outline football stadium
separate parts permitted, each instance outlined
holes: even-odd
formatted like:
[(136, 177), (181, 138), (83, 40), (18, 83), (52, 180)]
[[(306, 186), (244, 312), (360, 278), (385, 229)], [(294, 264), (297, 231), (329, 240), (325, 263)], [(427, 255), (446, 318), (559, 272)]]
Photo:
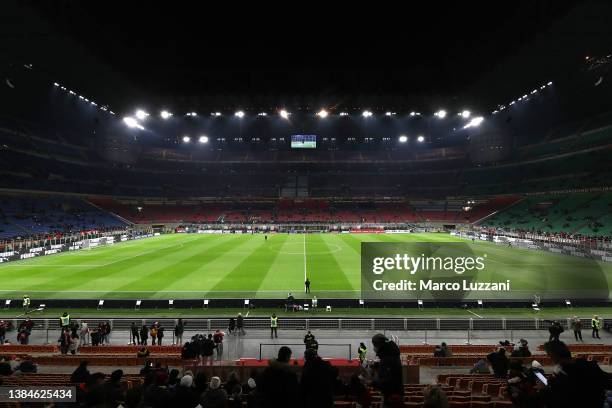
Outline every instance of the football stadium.
[(577, 2), (523, 1), (481, 5), (473, 3), (378, 5), (370, 8), (308, 5), (214, 5), (183, 2), (167, 4), (8, 0), (3, 6), (0, 75), (0, 407), (252, 408), (397, 408), (609, 407), (612, 396), (612, 3), (596, 0)]

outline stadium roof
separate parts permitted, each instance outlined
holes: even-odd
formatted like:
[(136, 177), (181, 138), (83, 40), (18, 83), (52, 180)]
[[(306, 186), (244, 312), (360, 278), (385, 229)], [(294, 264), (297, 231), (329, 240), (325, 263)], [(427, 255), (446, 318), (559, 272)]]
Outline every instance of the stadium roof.
[[(328, 5), (315, 3), (288, 7), (278, 4), (237, 4), (231, 7), (193, 2), (176, 3), (126, 2), (110, 4), (106, 2), (64, 2), (52, 1), (15, 6), (14, 12), (29, 17), (4, 28), (12, 41), (7, 44), (11, 55), (18, 59), (29, 59), (60, 81), (98, 99), (107, 100), (119, 110), (128, 110), (144, 102), (176, 109), (233, 108), (237, 105), (270, 108), (284, 104), (354, 104), (361, 107), (378, 106), (385, 108), (434, 108), (442, 102), (447, 106), (452, 101), (487, 110), (513, 96), (510, 90), (529, 88), (533, 84), (561, 76), (560, 65), (565, 68), (587, 53), (597, 53), (610, 48), (610, 30), (605, 17), (610, 15), (610, 5), (602, 1), (581, 2), (538, 1), (486, 2), (454, 2), (426, 5), (410, 3), (367, 4), (347, 3), (334, 9)], [(41, 38), (57, 40), (52, 47)]]

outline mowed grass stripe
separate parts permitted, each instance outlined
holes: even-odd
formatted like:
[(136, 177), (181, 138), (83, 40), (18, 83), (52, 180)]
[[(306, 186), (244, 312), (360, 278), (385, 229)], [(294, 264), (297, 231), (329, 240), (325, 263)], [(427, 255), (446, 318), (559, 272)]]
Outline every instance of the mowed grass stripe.
[(152, 241), (142, 240), (142, 245), (141, 250), (136, 252), (136, 255), (128, 259), (123, 259), (110, 265), (102, 267), (84, 268), (82, 271), (77, 268), (70, 268), (70, 270), (54, 272), (49, 281), (40, 283), (36, 285), (29, 285), (27, 290), (47, 290), (51, 291), (72, 290), (78, 289), (85, 290), (107, 290), (113, 287), (104, 287), (103, 285), (113, 280), (114, 275), (124, 274), (130, 268), (137, 266), (143, 267), (147, 264), (154, 263), (158, 258), (167, 254), (177, 253), (176, 248), (182, 246), (183, 249), (188, 249), (198, 238), (191, 238), (191, 241), (184, 242), (185, 237), (179, 236), (175, 236), (175, 240), (166, 242), (165, 245), (160, 247)]
[(322, 238), (322, 234), (311, 234), (307, 236), (306, 246), (307, 262), (307, 274), (312, 283), (312, 292), (315, 293), (319, 290), (327, 290), (344, 291), (353, 289), (353, 285), (349, 281), (342, 268), (333, 255), (332, 251), (338, 250), (337, 248), (329, 246)]
[(189, 290), (208, 291), (218, 283), (223, 280), (225, 275), (233, 266), (238, 264), (242, 261), (242, 257), (252, 252), (252, 246), (255, 242), (250, 235), (227, 235), (228, 239), (209, 249), (203, 254), (198, 262), (197, 267), (191, 269), (188, 273), (184, 274), (178, 279), (173, 280), (166, 288), (167, 292)]
[[(361, 266), (360, 257), (355, 256), (353, 249), (347, 246), (338, 236), (332, 235), (322, 235), (322, 240), (330, 250), (332, 256), (339, 267), (341, 272), (345, 275), (346, 279), (352, 290), (361, 290)], [(339, 251), (335, 251), (336, 246), (341, 249)]]
[[(165, 292), (170, 284), (176, 279), (180, 279), (199, 269), (204, 265), (238, 247), (247, 241), (238, 235), (228, 235), (213, 239), (206, 237), (201, 237), (189, 246), (189, 250), (185, 252), (184, 247), (178, 247), (178, 254), (167, 254), (155, 260), (155, 267), (147, 270), (137, 267), (127, 276), (135, 277), (120, 286), (115, 287), (112, 291), (127, 292), (135, 290), (146, 291), (151, 291), (151, 296), (158, 292)], [(185, 284), (189, 289), (195, 282)]]
[(265, 249), (274, 253), (275, 258), (259, 287), (259, 291), (277, 291), (282, 298), (289, 291), (295, 294), (303, 292), (304, 288), (303, 255), (303, 234), (277, 234), (270, 236), (268, 242), (265, 246)]
[[(256, 293), (260, 287), (271, 266), (279, 253), (270, 251), (265, 248), (267, 244), (262, 235), (252, 235), (251, 240), (255, 245), (251, 254), (247, 256), (236, 266), (227, 273), (210, 291), (211, 294), (217, 291), (221, 292), (236, 291), (240, 292), (244, 291)], [(287, 235), (277, 235), (274, 240), (283, 244), (287, 239)]]

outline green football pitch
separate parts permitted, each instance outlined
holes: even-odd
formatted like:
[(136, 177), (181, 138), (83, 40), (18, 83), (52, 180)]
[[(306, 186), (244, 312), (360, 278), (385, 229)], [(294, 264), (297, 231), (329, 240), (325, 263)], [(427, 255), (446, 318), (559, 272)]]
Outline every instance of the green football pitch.
[[(464, 242), (476, 253), (487, 253), (492, 266), (478, 273), (474, 280), (482, 282), (512, 280), (512, 291), (499, 296), (504, 299), (528, 298), (535, 294), (541, 295), (543, 300), (571, 298), (608, 297), (612, 279), (612, 264), (539, 251), (506, 247), (486, 242), (471, 242), (445, 234), (428, 233), (424, 234), (270, 234), (266, 242), (262, 234), (171, 234), (147, 239), (124, 242), (109, 246), (0, 264), (0, 296), (17, 298), (27, 293), (34, 298), (99, 299), (125, 298), (129, 299), (284, 298), (289, 291), (302, 298), (305, 274), (312, 281), (312, 294), (322, 298), (360, 298), (360, 250), (362, 242)], [(472, 292), (465, 299), (478, 299)]]

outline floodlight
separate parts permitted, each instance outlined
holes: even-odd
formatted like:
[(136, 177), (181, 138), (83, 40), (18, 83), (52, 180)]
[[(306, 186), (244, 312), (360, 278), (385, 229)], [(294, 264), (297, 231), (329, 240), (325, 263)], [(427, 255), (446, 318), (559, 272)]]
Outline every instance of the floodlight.
[(417, 113), (413, 111), (411, 113), (410, 111), (410, 116), (414, 117), (414, 115), (415, 117)]
[(211, 113), (211, 115), (217, 117), (221, 116), (221, 112), (215, 112)]
[(469, 110), (463, 110), (460, 114), (461, 117), (466, 118), (466, 119), (470, 117), (471, 113)]
[(509, 105), (514, 105), (515, 103), (514, 99), (513, 101), (510, 102)]
[(385, 116), (393, 116), (397, 114), (395, 112), (387, 111), (385, 114)]
[(76, 93), (74, 91), (70, 90), (69, 89), (69, 93), (72, 95), (76, 95)]
[(424, 136), (420, 135), (417, 137), (417, 141), (421, 143), (424, 142), (425, 139)]
[(445, 110), (441, 109), (442, 110), (437, 111), (434, 115), (441, 119), (445, 118), (447, 114), (447, 112)]
[(53, 85), (57, 87), (60, 86), (57, 82), (54, 82)]
[(261, 112), (257, 114), (259, 115), (257, 116), (267, 116), (267, 113), (265, 112)]
[(341, 112), (340, 111), (339, 116), (347, 116), (350, 114), (347, 112)]
[(328, 112), (324, 109), (322, 109), (316, 114), (321, 118), (326, 118), (328, 116)]
[(165, 120), (170, 118), (173, 114), (165, 110), (162, 110), (160, 113), (160, 117)]
[(288, 118), (290, 114), (289, 112), (283, 109), (279, 111), (279, 115), (284, 119), (288, 119)]
[(124, 123), (130, 128), (137, 128), (142, 130), (144, 128), (137, 120), (132, 117), (128, 117), (130, 116), (123, 118)]
[(472, 127), (477, 127), (483, 122), (484, 118), (480, 116), (474, 118), (463, 127), (464, 129)]
[(184, 143), (188, 143), (192, 140), (191, 139), (189, 136), (185, 135), (186, 136), (183, 136), (182, 140)]
[(141, 120), (145, 120), (149, 115), (148, 113), (143, 110), (140, 109), (136, 111), (135, 115), (137, 119)]
[(362, 116), (365, 118), (371, 117), (374, 114), (370, 111), (366, 110), (362, 112)]
[(197, 113), (195, 112), (190, 112), (185, 115), (187, 116), (196, 117), (197, 115)]
[(553, 83), (554, 82), (550, 81), (546, 84), (549, 86), (551, 86)]
[(243, 111), (236, 111), (234, 115), (239, 118), (243, 118), (245, 114), (244, 113)]
[(537, 89), (535, 89), (531, 91), (531, 94), (536, 94), (537, 93)]
[(406, 143), (408, 141), (408, 137), (404, 135), (400, 135), (398, 139), (400, 143)]
[(198, 140), (199, 140), (199, 143), (208, 143), (209, 139), (208, 136), (207, 136), (204, 135), (200, 136)]

